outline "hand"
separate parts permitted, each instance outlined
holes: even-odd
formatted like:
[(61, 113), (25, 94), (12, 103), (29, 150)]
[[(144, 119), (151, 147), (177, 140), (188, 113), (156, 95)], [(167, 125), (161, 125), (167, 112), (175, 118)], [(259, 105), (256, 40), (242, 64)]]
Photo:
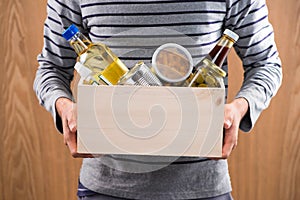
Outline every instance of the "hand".
[(249, 106), (247, 100), (243, 98), (239, 98), (234, 100), (230, 103), (225, 105), (224, 127), (225, 132), (224, 135), (224, 142), (222, 150), (222, 158), (226, 159), (227, 158), (228, 158), (234, 148), (237, 146), (238, 136), (239, 125), (241, 120), (247, 112)]
[(72, 156), (75, 157), (77, 152), (77, 140), (76, 142), (77, 134), (77, 113), (76, 104), (74, 103), (70, 100), (66, 98), (58, 98), (56, 102), (56, 109), (62, 121), (63, 129), (64, 142), (68, 147), (70, 151)]
[(74, 158), (79, 157), (92, 157), (92, 155), (88, 154), (78, 154), (77, 151), (77, 108), (75, 103), (74, 103), (70, 100), (66, 98), (58, 98), (56, 102), (56, 109), (61, 118), (63, 127), (63, 130), (64, 142), (68, 147), (71, 153), (71, 154)]

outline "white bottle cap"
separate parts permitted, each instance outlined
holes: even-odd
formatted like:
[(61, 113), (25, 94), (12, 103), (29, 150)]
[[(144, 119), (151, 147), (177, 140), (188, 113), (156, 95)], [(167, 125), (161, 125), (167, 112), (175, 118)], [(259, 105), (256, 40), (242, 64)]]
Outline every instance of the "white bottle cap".
[(92, 74), (92, 71), (88, 68), (79, 62), (77, 62), (74, 67), (79, 74), (83, 79), (85, 79)]
[(232, 31), (228, 29), (226, 29), (223, 34), (227, 35), (228, 36), (234, 40), (235, 41), (237, 41), (239, 38), (239, 36), (235, 33)]

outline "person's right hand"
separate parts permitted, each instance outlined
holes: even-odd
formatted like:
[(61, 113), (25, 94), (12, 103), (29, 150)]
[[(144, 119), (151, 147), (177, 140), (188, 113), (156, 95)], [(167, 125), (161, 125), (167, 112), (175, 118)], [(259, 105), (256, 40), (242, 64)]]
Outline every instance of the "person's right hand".
[(68, 147), (72, 156), (75, 158), (81, 157), (82, 158), (90, 158), (94, 157), (94, 155), (88, 154), (81, 154), (77, 153), (77, 105), (67, 98), (58, 98), (56, 102), (56, 109), (62, 121), (63, 129), (64, 142)]
[(58, 98), (56, 102), (56, 109), (62, 121), (63, 129), (64, 142), (68, 147), (73, 157), (77, 157), (77, 139), (76, 141), (77, 135), (77, 113), (76, 104), (67, 98)]
[(90, 154), (86, 153), (82, 154), (77, 153), (77, 105), (67, 98), (58, 98), (56, 102), (56, 109), (62, 121), (63, 129), (64, 142), (68, 147), (72, 156), (75, 158), (92, 158), (101, 156), (101, 154)]

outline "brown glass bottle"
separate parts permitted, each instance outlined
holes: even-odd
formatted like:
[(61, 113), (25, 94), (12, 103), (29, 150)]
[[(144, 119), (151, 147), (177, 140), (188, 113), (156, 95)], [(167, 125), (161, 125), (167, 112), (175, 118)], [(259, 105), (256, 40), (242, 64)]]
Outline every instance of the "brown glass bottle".
[(226, 29), (223, 34), (221, 38), (215, 46), (209, 53), (205, 58), (195, 65), (194, 71), (191, 75), (188, 80), (188, 87), (219, 87), (223, 85), (223, 83), (220, 83), (226, 75), (226, 72), (223, 70), (221, 68), (229, 52), (233, 45), (238, 39), (238, 35), (231, 31)]

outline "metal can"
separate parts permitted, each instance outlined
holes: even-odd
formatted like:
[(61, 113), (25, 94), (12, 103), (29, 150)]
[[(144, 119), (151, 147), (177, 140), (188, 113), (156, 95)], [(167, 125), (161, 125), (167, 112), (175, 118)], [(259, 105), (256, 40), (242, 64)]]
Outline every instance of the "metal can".
[(118, 85), (133, 85), (152, 86), (162, 86), (162, 84), (160, 80), (153, 74), (151, 70), (144, 62), (140, 61), (132, 68), (119, 80)]

